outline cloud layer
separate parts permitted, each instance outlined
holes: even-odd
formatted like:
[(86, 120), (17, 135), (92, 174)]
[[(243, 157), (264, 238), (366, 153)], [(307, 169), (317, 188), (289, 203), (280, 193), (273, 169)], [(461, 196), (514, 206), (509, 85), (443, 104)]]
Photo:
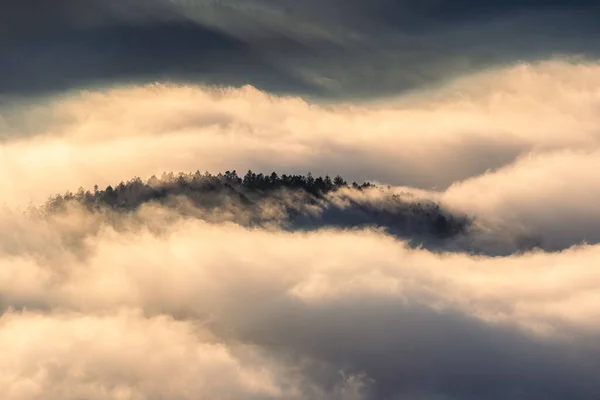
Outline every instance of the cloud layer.
[[(2, 391), (20, 399), (36, 398), (41, 392), (58, 396), (91, 396), (95, 398), (189, 398), (211, 395), (221, 398), (316, 398), (314, 393), (322, 393), (323, 398), (390, 398), (408, 396), (462, 398), (480, 397), (505, 398), (519, 392), (534, 398), (562, 398), (567, 395), (592, 399), (598, 389), (596, 371), (599, 305), (595, 289), (600, 278), (594, 268), (600, 253), (596, 245), (575, 248), (559, 254), (539, 253), (501, 258), (484, 258), (465, 255), (435, 255), (425, 250), (410, 250), (404, 243), (378, 232), (326, 230), (314, 233), (288, 233), (251, 230), (230, 224), (216, 225), (197, 220), (165, 219), (165, 209), (145, 209), (146, 217), (164, 230), (156, 234), (136, 225), (116, 231), (107, 225), (75, 246), (73, 239), (86, 233), (90, 216), (75, 214), (46, 226), (38, 221), (20, 221), (26, 237), (12, 247), (12, 256), (3, 249), (0, 283), (3, 305), (14, 309), (3, 316), (0, 341), (11, 350), (3, 360), (6, 379)], [(139, 310), (136, 314), (118, 310)], [(356, 377), (345, 382), (343, 376)]]
[(544, 233), (550, 246), (562, 248), (585, 241), (592, 243), (598, 241), (598, 211), (593, 200), (600, 191), (596, 177), (600, 133), (597, 115), (600, 68), (596, 63), (550, 61), (534, 65), (522, 64), (506, 69), (497, 69), (452, 82), (437, 89), (389, 100), (362, 104), (314, 104), (298, 98), (273, 96), (250, 87), (231, 89), (165, 85), (130, 87), (68, 94), (20, 106), (15, 102), (3, 108), (5, 140), (0, 149), (0, 186), (11, 193), (2, 200), (8, 205), (39, 204), (53, 194), (97, 184), (102, 188), (137, 175), (146, 178), (166, 172), (205, 170), (215, 173), (228, 170), (289, 173), (340, 174), (350, 181), (374, 180), (393, 185), (424, 189), (424, 195), (473, 217), (479, 216), (499, 230), (506, 224), (533, 235)]
[[(346, 400), (373, 399), (595, 399), (600, 388), (598, 373), (600, 225), (598, 169), (600, 165), (600, 68), (597, 63), (572, 60), (552, 60), (532, 64), (522, 63), (466, 76), (437, 87), (379, 101), (319, 103), (295, 97), (280, 97), (251, 87), (229, 88), (167, 84), (120, 86), (19, 101), (14, 99), (2, 106), (0, 157), (0, 268), (0, 390), (9, 400), (50, 399), (300, 399)], [(148, 202), (126, 212), (101, 207), (96, 213), (72, 203), (60, 212), (37, 214), (34, 208), (56, 193), (118, 184), (134, 177), (198, 169), (218, 173), (226, 170), (343, 175), (347, 180), (376, 180), (382, 189), (331, 192), (315, 206), (320, 223), (308, 230), (280, 223), (281, 213), (270, 214), (277, 224), (244, 224), (249, 211), (225, 196), (213, 215), (180, 199), (174, 205)], [(437, 202), (449, 213), (472, 217), (469, 233), (446, 243), (448, 252), (414, 247), (407, 237), (366, 225), (389, 227), (390, 223), (356, 224), (333, 223), (339, 215), (355, 215), (352, 201), (371, 210), (391, 208), (394, 193), (407, 202)], [(261, 212), (282, 211), (274, 205), (303, 206), (308, 196), (281, 191), (279, 203), (267, 196)], [(543, 248), (524, 252), (520, 237), (534, 238)], [(473, 247), (498, 250), (471, 254)]]
[(524, 2), (491, 0), (484, 3), (473, 1), (410, 1), (370, 0), (334, 1), (194, 0), (55, 0), (51, 3), (40, 0), (1, 0), (0, 5), (0, 55), (4, 61), (0, 67), (0, 94), (33, 95), (108, 84), (171, 80), (179, 82), (236, 85), (250, 84), (268, 91), (338, 98), (374, 96), (421, 88), (485, 68), (518, 60), (537, 61), (557, 54), (598, 57), (596, 23), (600, 9), (585, 2), (569, 1)]

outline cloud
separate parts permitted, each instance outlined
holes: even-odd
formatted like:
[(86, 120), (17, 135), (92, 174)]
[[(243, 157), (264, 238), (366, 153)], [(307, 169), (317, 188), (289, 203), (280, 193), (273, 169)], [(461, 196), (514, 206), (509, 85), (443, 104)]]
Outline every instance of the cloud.
[(249, 0), (239, 1), (170, 0), (84, 1), (60, 0), (49, 3), (37, 0), (0, 1), (2, 57), (5, 61), (0, 68), (0, 92), (13, 95), (32, 95), (107, 84), (172, 80), (179, 82), (230, 85), (250, 84), (265, 90), (331, 98), (368, 97), (422, 88), (488, 67), (502, 65), (519, 60), (536, 61), (557, 54), (596, 56), (598, 8), (577, 2), (519, 2), (491, 1), (484, 4), (471, 1), (352, 1), (306, 2)]
[[(153, 209), (145, 216), (164, 229), (157, 235), (140, 226), (116, 231), (108, 225), (85, 238), (86, 254), (78, 254), (65, 245), (57, 256), (53, 240), (38, 240), (36, 248), (45, 258), (24, 250), (16, 255), (0, 254), (3, 267), (0, 282), (3, 305), (17, 309), (6, 315), (0, 330), (7, 343), (23, 336), (22, 345), (12, 346), (7, 360), (20, 360), (16, 382), (31, 380), (46, 393), (63, 394), (69, 387), (91, 397), (92, 388), (134, 388), (141, 394), (189, 398), (217, 393), (227, 399), (255, 395), (261, 398), (315, 398), (305, 387), (336, 399), (336, 385), (344, 385), (337, 371), (359, 378), (358, 392), (370, 399), (409, 396), (461, 398), (481, 397), (504, 398), (518, 392), (530, 398), (563, 398), (568, 392), (580, 398), (593, 398), (598, 389), (595, 365), (599, 307), (596, 294), (598, 246), (576, 248), (557, 254), (540, 252), (503, 258), (474, 257), (462, 254), (442, 255), (407, 248), (404, 243), (378, 232), (325, 230), (312, 233), (288, 233), (244, 228), (230, 224), (212, 224), (196, 220), (163, 220), (165, 210)], [(55, 225), (48, 235), (61, 239), (73, 235), (68, 226)], [(64, 379), (47, 379), (29, 364), (41, 365)], [(29, 390), (33, 399), (35, 390), (10, 382), (7, 390)], [(31, 222), (28, 237), (39, 237), (40, 226)], [(237, 347), (251, 346), (250, 355), (238, 356)], [(121, 309), (140, 310), (139, 314), (112, 314)], [(158, 380), (152, 377), (176, 374), (177, 380)], [(84, 230), (75, 215), (66, 220)], [(197, 320), (203, 329), (189, 331)], [(116, 392), (108, 392), (104, 398), (115, 398)], [(110, 367), (123, 362), (127, 369)], [(25, 337), (19, 331), (34, 332)]]
[[(251, 87), (227, 88), (169, 84), (121, 86), (11, 102), (1, 107), (4, 124), (0, 156), (0, 192), (6, 205), (0, 212), (0, 349), (0, 391), (13, 400), (68, 398), (115, 399), (275, 398), (340, 400), (413, 398), (417, 399), (596, 398), (599, 390), (598, 367), (600, 257), (596, 170), (600, 154), (597, 111), (600, 70), (595, 62), (552, 60), (484, 71), (429, 89), (379, 101), (323, 103), (270, 94)], [(262, 217), (231, 202), (212, 216), (192, 205), (147, 203), (127, 213), (68, 206), (65, 211), (39, 215), (25, 210), (29, 204), (38, 206), (55, 193), (115, 184), (133, 177), (199, 169), (217, 172), (225, 170), (343, 175), (347, 179), (381, 181), (382, 190), (331, 193), (321, 206), (322, 221), (311, 229), (245, 224), (243, 219)], [(335, 224), (338, 215), (355, 216), (351, 201), (376, 210), (391, 208), (390, 195), (411, 192), (416, 200), (439, 202), (447, 211), (474, 218), (470, 233), (457, 239), (443, 252), (411, 247), (406, 239), (366, 225), (391, 225), (367, 213), (366, 223)], [(517, 238), (532, 234), (544, 248), (523, 253)], [(474, 255), (468, 250), (476, 245), (498, 251)], [(304, 204), (288, 192), (290, 204)], [(277, 223), (282, 214), (269, 214)]]
[[(304, 387), (290, 365), (284, 365), (270, 358), (254, 345), (226, 344), (194, 322), (178, 321), (166, 316), (145, 318), (137, 311), (122, 311), (115, 314), (93, 316), (70, 313), (42, 314), (9, 312), (0, 318), (0, 342), (6, 350), (0, 365), (0, 389), (8, 399), (22, 400), (39, 398), (50, 399), (153, 399), (174, 398), (189, 399), (206, 396), (225, 399), (301, 398)], [(346, 382), (340, 377), (340, 385), (329, 393), (305, 393), (315, 399), (357, 399), (360, 382)]]
[[(294, 79), (284, 77), (285, 73), (263, 61), (249, 46), (239, 39), (183, 18), (162, 1), (140, 2), (136, 0), (125, 2), (86, 0), (82, 3), (63, 0), (49, 4), (35, 0), (29, 0), (18, 5), (8, 2), (0, 3), (1, 14), (10, 16), (4, 27), (7, 32), (0, 41), (5, 61), (0, 69), (0, 93), (10, 96), (46, 94), (78, 87), (93, 87), (122, 82), (151, 82), (162, 79), (177, 78), (185, 80), (199, 74), (205, 82), (240, 85), (251, 79), (258, 86), (265, 81), (264, 76), (269, 75), (274, 80), (288, 81), (290, 86)], [(31, 9), (38, 10), (35, 17), (31, 17)]]
[(599, 212), (595, 199), (600, 193), (600, 187), (596, 184), (595, 172), (600, 165), (600, 154), (599, 150), (585, 151), (565, 151), (530, 155), (503, 169), (455, 184), (443, 195), (448, 204), (455, 204), (461, 209), (482, 216), (487, 220), (501, 221), (536, 232), (543, 232), (543, 237), (549, 241), (548, 245), (561, 247), (584, 241), (596, 243), (600, 240), (599, 233), (600, 221), (595, 217)]
[(95, 183), (102, 188), (139, 175), (144, 178), (167, 171), (228, 170), (289, 173), (340, 174), (348, 180), (376, 180), (415, 192), (415, 187), (429, 191), (422, 196), (442, 203), (477, 219), (493, 232), (506, 230), (508, 236), (541, 235), (546, 249), (563, 248), (586, 241), (598, 242), (596, 211), (593, 200), (598, 187), (593, 172), (597, 167), (599, 135), (596, 111), (600, 73), (596, 63), (552, 61), (533, 65), (523, 64), (506, 69), (492, 70), (464, 78), (438, 88), (382, 102), (319, 104), (293, 97), (274, 96), (250, 87), (231, 89), (169, 85), (135, 86), (68, 94), (25, 105), (14, 103), (3, 110), (8, 131), (0, 148), (0, 187), (9, 194), (2, 200), (11, 207), (31, 201), (37, 205), (51, 195), (84, 186), (90, 190)]

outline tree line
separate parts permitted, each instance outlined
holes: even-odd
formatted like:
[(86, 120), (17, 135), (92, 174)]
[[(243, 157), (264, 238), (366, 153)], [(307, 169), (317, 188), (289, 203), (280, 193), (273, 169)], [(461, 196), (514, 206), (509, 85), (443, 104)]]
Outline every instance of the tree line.
[[(315, 178), (309, 173), (305, 175), (285, 175), (256, 173), (250, 170), (241, 178), (234, 170), (214, 175), (209, 173), (163, 173), (161, 177), (154, 176), (144, 181), (138, 177), (101, 190), (96, 185), (92, 191), (81, 188), (75, 193), (69, 192), (51, 197), (40, 209), (49, 214), (62, 211), (66, 205), (76, 202), (93, 211), (107, 208), (119, 211), (132, 211), (144, 204), (154, 202), (175, 208), (185, 215), (190, 212), (195, 215), (197, 210), (206, 217), (207, 213), (217, 211), (217, 220), (230, 220), (243, 225), (256, 226), (269, 222), (272, 217), (263, 214), (263, 206), (275, 207), (282, 211), (281, 219), (275, 222), (290, 229), (315, 229), (323, 226), (348, 227), (372, 226), (385, 227), (388, 232), (403, 238), (420, 239), (415, 243), (423, 243), (432, 238), (450, 237), (464, 232), (470, 223), (468, 218), (452, 214), (433, 201), (407, 201), (401, 196), (391, 193), (384, 207), (368, 201), (362, 202), (352, 197), (351, 192), (377, 188), (369, 182), (349, 184), (339, 175), (332, 179), (328, 176)], [(326, 194), (344, 189), (348, 190), (343, 205), (333, 200)], [(321, 211), (313, 216), (312, 211), (315, 206)], [(194, 205), (194, 210), (187, 209), (184, 204)], [(221, 216), (217, 210), (224, 210)]]
[(93, 192), (82, 188), (75, 193), (69, 192), (51, 197), (45, 207), (50, 209), (58, 207), (69, 201), (76, 201), (89, 207), (105, 205), (115, 208), (132, 209), (145, 202), (164, 199), (169, 196), (218, 193), (227, 190), (234, 190), (242, 196), (246, 193), (250, 193), (267, 196), (271, 192), (283, 189), (304, 191), (316, 197), (321, 197), (333, 191), (345, 188), (360, 190), (376, 186), (368, 182), (348, 184), (341, 176), (337, 175), (332, 179), (329, 175), (315, 177), (310, 173), (305, 175), (293, 174), (286, 174), (278, 175), (275, 171), (270, 174), (256, 173), (250, 170), (241, 178), (235, 170), (214, 175), (207, 172), (184, 173), (174, 174), (173, 172), (163, 173), (160, 178), (154, 175), (144, 182), (139, 176), (125, 182), (121, 182), (114, 187), (111, 185), (102, 190), (95, 184)]

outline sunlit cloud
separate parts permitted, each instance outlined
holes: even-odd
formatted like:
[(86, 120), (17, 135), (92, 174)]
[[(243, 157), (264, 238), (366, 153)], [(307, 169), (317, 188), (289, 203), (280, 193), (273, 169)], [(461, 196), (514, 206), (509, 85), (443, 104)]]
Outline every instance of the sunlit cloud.
[[(9, 400), (50, 399), (297, 399), (356, 400), (360, 399), (595, 398), (600, 389), (598, 375), (600, 252), (600, 186), (596, 172), (600, 167), (600, 68), (595, 62), (556, 59), (493, 68), (410, 93), (367, 101), (321, 101), (269, 93), (251, 86), (229, 87), (169, 83), (122, 85), (23, 99), (10, 98), (1, 108), (0, 136), (0, 276), (0, 390)], [(239, 186), (205, 193), (206, 206), (160, 177), (166, 172), (215, 173), (236, 170), (241, 177), (248, 171), (342, 176), (349, 181), (373, 181), (378, 187), (361, 189), (340, 187), (318, 196), (285, 186), (270, 192)], [(96, 208), (66, 200), (63, 208), (42, 208), (49, 197), (82, 187), (92, 193), (140, 176), (144, 181), (154, 175), (153, 185), (165, 189), (165, 201), (152, 201), (129, 192), (130, 207), (117, 208), (96, 194)], [(433, 241), (427, 224), (435, 224), (437, 213), (466, 223), (450, 235)]]

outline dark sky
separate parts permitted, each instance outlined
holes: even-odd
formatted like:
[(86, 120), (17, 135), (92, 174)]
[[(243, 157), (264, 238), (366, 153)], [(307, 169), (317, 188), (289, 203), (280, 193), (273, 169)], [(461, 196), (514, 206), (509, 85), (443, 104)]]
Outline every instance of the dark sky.
[(419, 87), (485, 67), (522, 60), (535, 60), (564, 55), (596, 56), (600, 8), (575, 1), (522, 1), (428, 0), (410, 1), (374, 0), (305, 0), (301, 2), (288, 0), (103, 0), (0, 0), (0, 94), (36, 94), (104, 84), (166, 80), (240, 85), (248, 83), (270, 91), (334, 97), (367, 96), (394, 93)]

